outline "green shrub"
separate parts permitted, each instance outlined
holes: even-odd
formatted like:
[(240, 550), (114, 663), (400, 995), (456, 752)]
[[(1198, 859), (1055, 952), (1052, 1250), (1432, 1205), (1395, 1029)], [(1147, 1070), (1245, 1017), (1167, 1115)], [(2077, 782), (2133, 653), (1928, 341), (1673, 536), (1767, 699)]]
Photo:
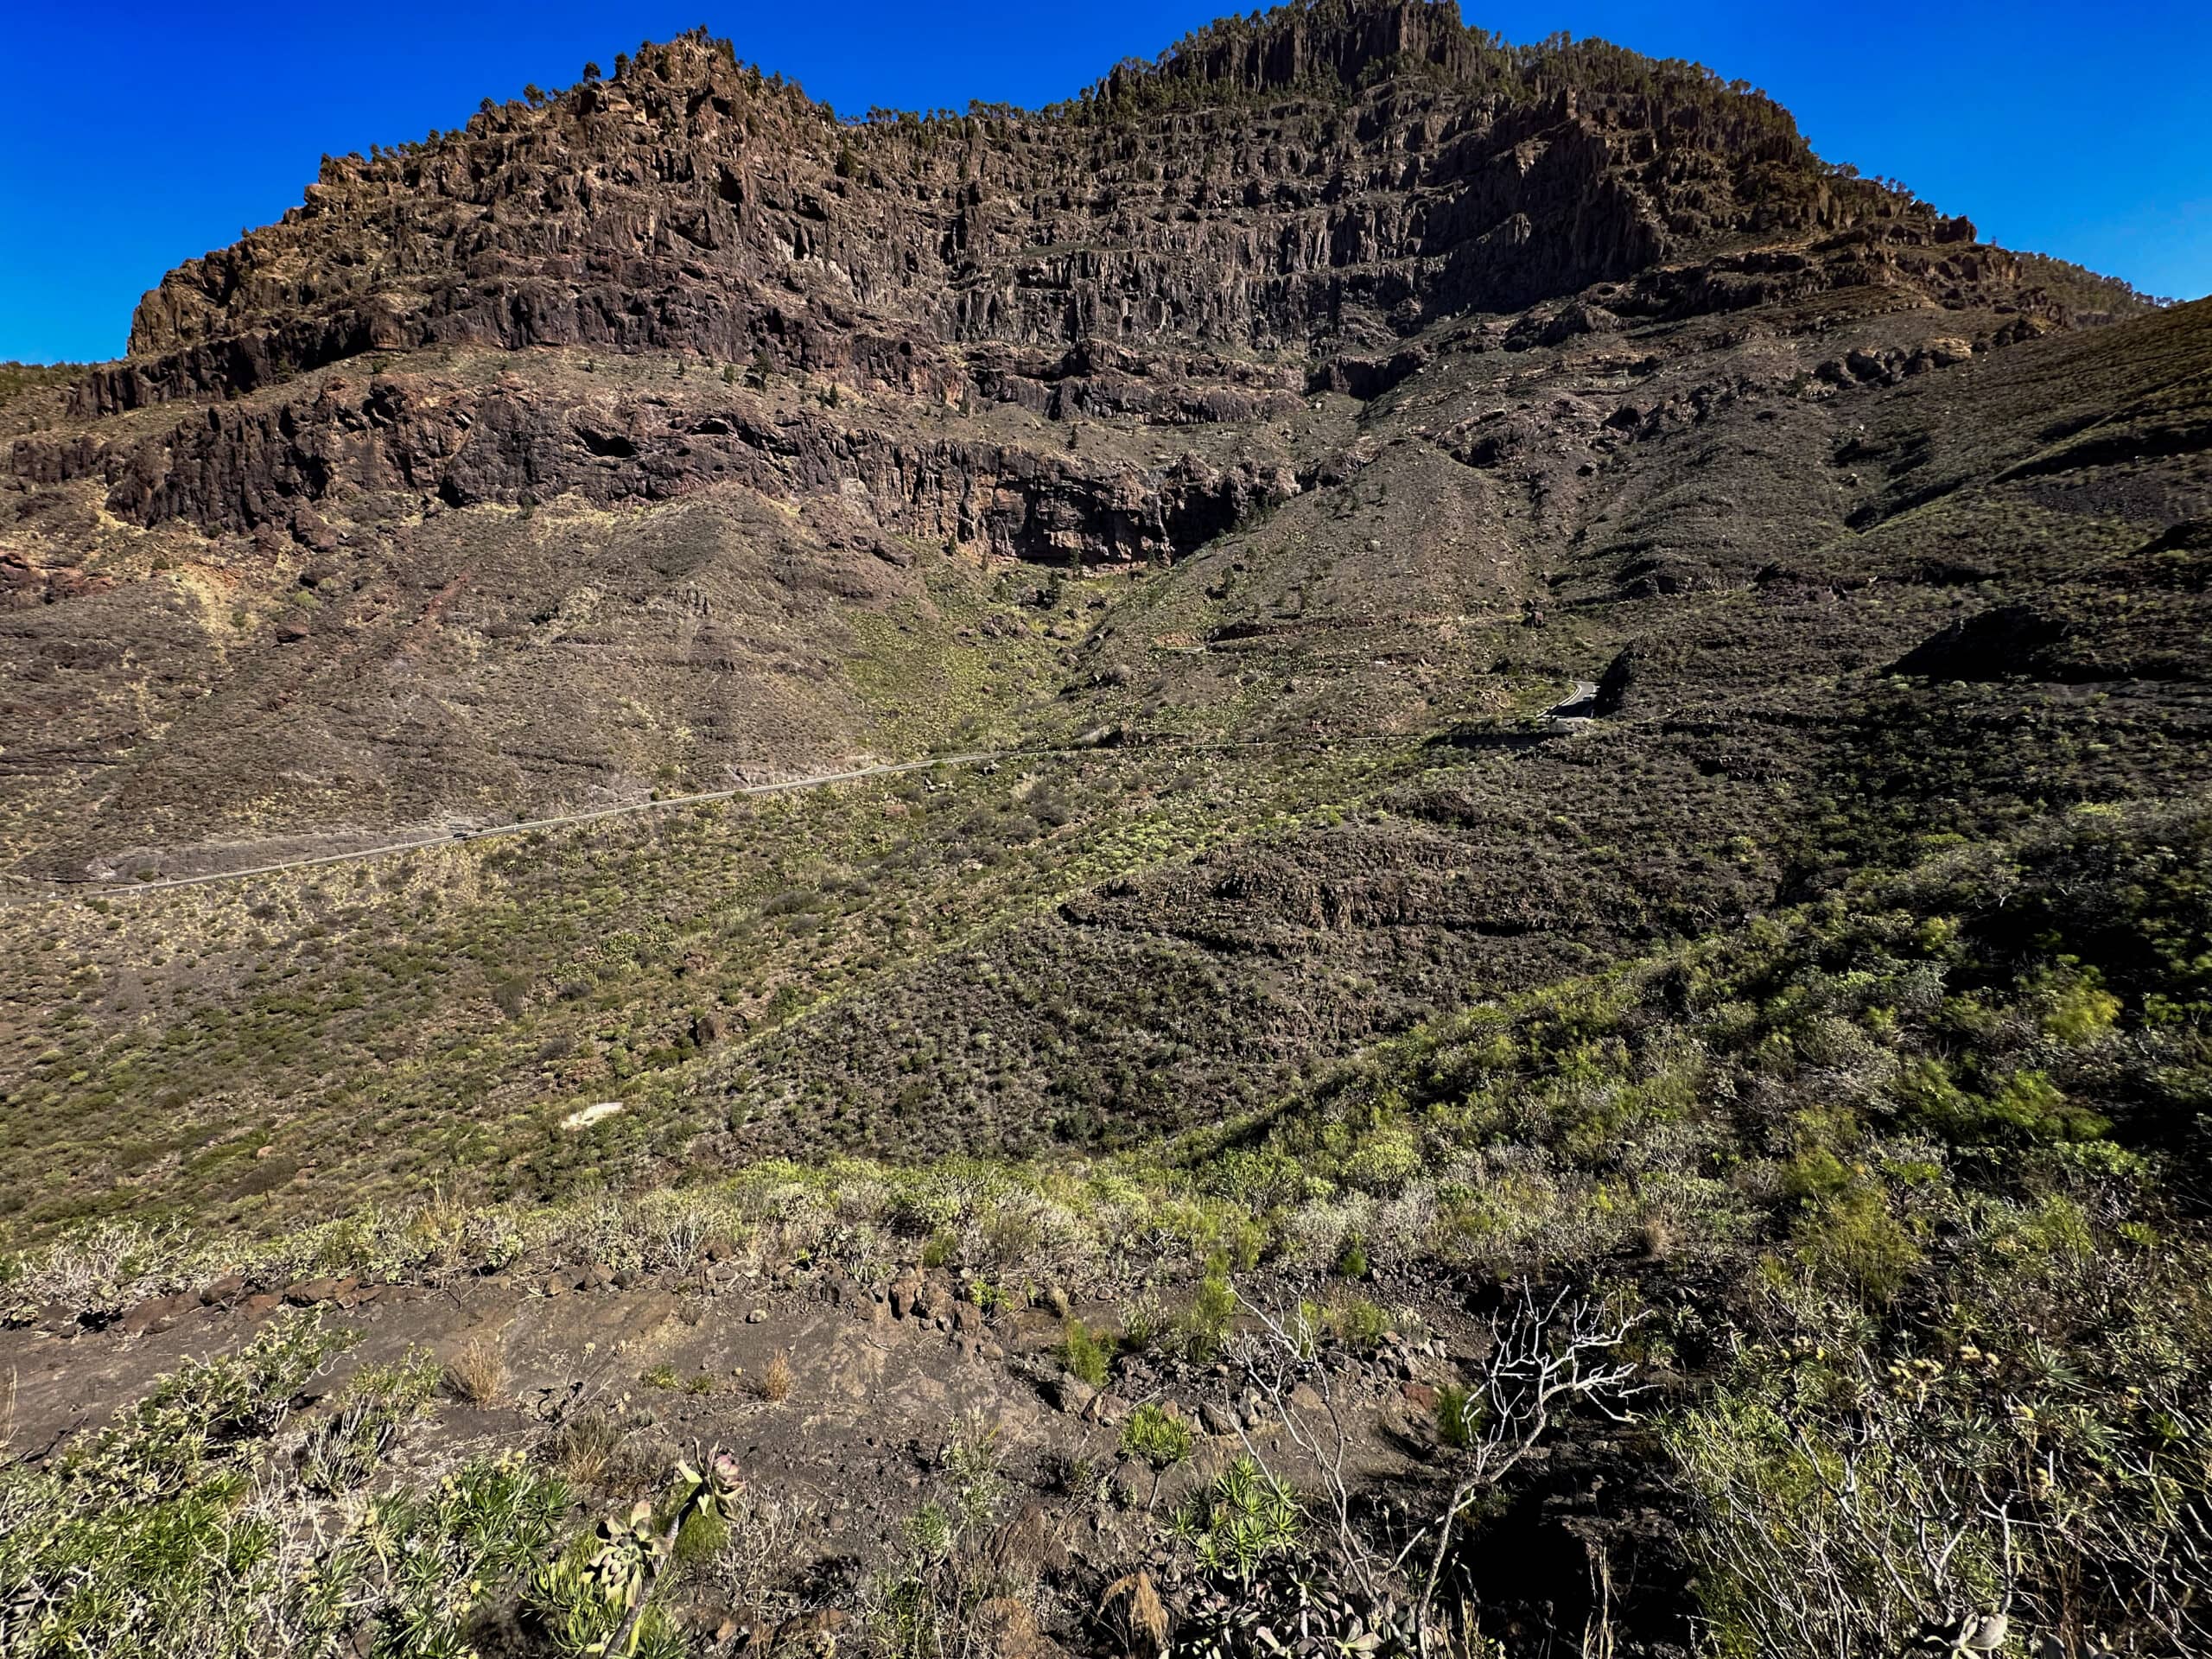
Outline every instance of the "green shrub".
[[(277, 1518), (251, 1497), (253, 1471), (302, 1388), (347, 1338), (308, 1314), (283, 1313), (238, 1354), (183, 1367), (124, 1412), (92, 1445), (56, 1470), (0, 1469), (0, 1584), (7, 1586), (5, 1630), (35, 1633), (21, 1650), (31, 1655), (111, 1659), (159, 1655), (257, 1659), (283, 1631), (288, 1649), (326, 1652), (367, 1614), (377, 1655), (460, 1659), (479, 1611), (543, 1556), (567, 1504), (565, 1486), (524, 1469), (519, 1454), (465, 1465), (429, 1492), (404, 1489), (372, 1499), (334, 1542), (284, 1548)], [(373, 1466), (384, 1422), (420, 1408), (436, 1382), (435, 1365), (413, 1356), (402, 1365), (367, 1370), (347, 1391), (335, 1431), (310, 1435), (302, 1474), (308, 1490), (341, 1491)]]
[(677, 1566), (690, 1567), (704, 1561), (723, 1548), (730, 1535), (730, 1525), (716, 1510), (703, 1508), (692, 1510), (685, 1517), (678, 1531), (672, 1550), (672, 1559)]
[(1249, 1272), (1257, 1267), (1270, 1242), (1268, 1229), (1255, 1222), (1244, 1222), (1232, 1228), (1229, 1237), (1227, 1252), (1236, 1269), (1242, 1272)]
[(2123, 1007), (2120, 999), (2104, 988), (2101, 975), (2092, 968), (2068, 976), (2050, 975), (2041, 987), (2045, 1005), (2040, 1023), (2045, 1033), (2066, 1044), (2081, 1045), (2103, 1034), (2114, 1026)]
[(1471, 1398), (1467, 1390), (1456, 1384), (1447, 1383), (1440, 1389), (1435, 1409), (1438, 1439), (1442, 1445), (1455, 1448), (1465, 1448), (1471, 1439), (1470, 1414)]
[(323, 1327), (316, 1313), (279, 1312), (238, 1354), (188, 1364), (158, 1382), (148, 1395), (124, 1411), (89, 1445), (73, 1452), (63, 1465), (64, 1477), (76, 1491), (93, 1497), (145, 1501), (175, 1495), (198, 1478), (206, 1464), (240, 1443), (272, 1433), (288, 1415), (297, 1395), (333, 1356), (356, 1339), (352, 1333)]
[(1236, 1299), (1220, 1263), (1206, 1274), (1179, 1324), (1186, 1351), (1193, 1359), (1210, 1359), (1221, 1351), (1231, 1331)]
[(1350, 1345), (1369, 1351), (1375, 1350), (1392, 1327), (1389, 1314), (1378, 1304), (1363, 1298), (1354, 1298), (1333, 1310), (1331, 1320), (1341, 1338)]
[(1187, 1459), (1192, 1450), (1194, 1440), (1191, 1427), (1155, 1403), (1137, 1407), (1125, 1424), (1119, 1441), (1122, 1454), (1142, 1459), (1156, 1468), (1163, 1469)]
[(1909, 1230), (1892, 1215), (1878, 1188), (1864, 1186), (1825, 1199), (1798, 1223), (1792, 1234), (1800, 1260), (1830, 1283), (1851, 1291), (1872, 1305), (1885, 1306), (1897, 1296), (1923, 1257)]
[(364, 1367), (349, 1382), (336, 1413), (310, 1433), (300, 1452), (301, 1479), (309, 1491), (334, 1497), (352, 1490), (367, 1480), (398, 1437), (403, 1426), (420, 1414), (435, 1393), (443, 1374), (440, 1364), (427, 1351), (416, 1350), (398, 1365)]
[(970, 1281), (968, 1288), (969, 1299), (988, 1316), (995, 1318), (1014, 1306), (1014, 1299), (1004, 1287), (979, 1278)]
[(2110, 1131), (2110, 1121), (2091, 1109), (2075, 1103), (2044, 1071), (2027, 1068), (2001, 1072), (1985, 1093), (1959, 1084), (1948, 1064), (1933, 1058), (1922, 1058), (1906, 1067), (1897, 1088), (1909, 1111), (1951, 1141), (1961, 1145), (2043, 1144), (2096, 1140)]
[[(568, 1488), (556, 1478), (527, 1468), (519, 1452), (467, 1464), (429, 1492), (401, 1491), (372, 1501), (362, 1519), (360, 1532), (387, 1565), (388, 1599), (381, 1612), (377, 1654), (422, 1656), (423, 1659), (463, 1659), (474, 1649), (467, 1636), (480, 1611), (517, 1586), (552, 1550), (569, 1502)], [(342, 1555), (334, 1566), (364, 1572), (367, 1564)]]
[(1071, 1376), (1093, 1387), (1103, 1387), (1107, 1379), (1111, 1348), (1091, 1334), (1082, 1321), (1070, 1317), (1065, 1323), (1059, 1352), (1063, 1365)]
[(1782, 1168), (1779, 1187), (1785, 1197), (1802, 1200), (1816, 1200), (1848, 1187), (1853, 1182), (1853, 1172), (1827, 1147), (1815, 1147), (1800, 1154)]
[(1344, 1179), (1351, 1185), (1370, 1193), (1387, 1195), (1399, 1191), (1421, 1171), (1421, 1155), (1419, 1140), (1410, 1130), (1395, 1127), (1372, 1132), (1344, 1162), (1343, 1168)]

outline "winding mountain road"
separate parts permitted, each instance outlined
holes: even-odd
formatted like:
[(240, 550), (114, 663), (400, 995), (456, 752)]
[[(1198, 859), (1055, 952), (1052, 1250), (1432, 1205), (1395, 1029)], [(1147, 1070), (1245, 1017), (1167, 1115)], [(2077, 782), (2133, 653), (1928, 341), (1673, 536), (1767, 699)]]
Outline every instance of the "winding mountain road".
[(121, 897), (245, 879), (429, 848), (751, 796), (767, 795), (926, 771), (940, 766), (963, 766), (1086, 752), (1071, 748), (982, 751), (873, 766), (782, 780), (624, 804), (577, 812), (473, 829), (465, 828), (372, 846), (217, 872), (110, 886), (67, 885), (62, 890), (0, 898), (0, 903), (37, 903), (68, 899)]
[(1594, 682), (1577, 680), (1570, 695), (1545, 711), (1545, 718), (1554, 722), (1567, 723), (1583, 723), (1595, 719), (1598, 686)]
[[(63, 882), (54, 891), (0, 893), (0, 906), (98, 898), (117, 898), (254, 878), (466, 842), (499, 837), (648, 812), (923, 772), (943, 766), (963, 766), (1090, 753), (1101, 746), (1095, 741), (1072, 747), (976, 751), (868, 766), (636, 802), (474, 829), (464, 828), (339, 852), (310, 855), (229, 870), (105, 886)], [(1545, 711), (1544, 718), (1557, 725), (1583, 725), (1594, 718), (1597, 684), (1576, 680), (1569, 695)], [(1224, 745), (1228, 747), (1267, 747), (1263, 743)]]

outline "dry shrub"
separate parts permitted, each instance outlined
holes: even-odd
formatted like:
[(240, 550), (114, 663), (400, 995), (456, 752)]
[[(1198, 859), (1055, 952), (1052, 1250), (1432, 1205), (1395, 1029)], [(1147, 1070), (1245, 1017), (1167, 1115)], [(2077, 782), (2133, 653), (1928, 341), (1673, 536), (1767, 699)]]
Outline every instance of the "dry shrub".
[(545, 1441), (540, 1455), (575, 1488), (588, 1491), (611, 1483), (614, 1472), (613, 1465), (623, 1441), (623, 1430), (611, 1419), (596, 1412), (564, 1421)]
[(504, 1393), (506, 1374), (503, 1351), (496, 1338), (480, 1336), (473, 1339), (446, 1367), (445, 1379), (449, 1390), (460, 1400), (480, 1407), (496, 1403)]
[(779, 1402), (788, 1397), (792, 1389), (792, 1376), (787, 1351), (779, 1351), (771, 1358), (758, 1379), (756, 1387), (761, 1398), (770, 1402)]
[(732, 1517), (727, 1539), (702, 1573), (746, 1624), (771, 1628), (800, 1613), (807, 1603), (806, 1583), (826, 1522), (820, 1509), (806, 1498), (791, 1496), (757, 1496), (750, 1491), (740, 1494), (738, 1512)]

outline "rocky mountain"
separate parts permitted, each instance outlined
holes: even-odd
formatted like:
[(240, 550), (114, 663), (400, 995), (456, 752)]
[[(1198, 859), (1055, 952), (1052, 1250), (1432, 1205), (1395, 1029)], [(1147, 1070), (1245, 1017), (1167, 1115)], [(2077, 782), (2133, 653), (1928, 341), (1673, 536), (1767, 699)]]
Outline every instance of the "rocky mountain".
[[(1020, 563), (1092, 573), (1169, 565), (1286, 502), (1322, 500), (1374, 465), (1379, 405), (1427, 365), (1500, 350), (1525, 373), (1567, 358), (1590, 364), (1571, 412), (1453, 409), (1406, 438), (1452, 496), (1505, 480), (1533, 422), (1624, 471), (1640, 441), (1750, 393), (1859, 391), (2132, 307), (2125, 295), (1976, 242), (1971, 224), (1816, 162), (1783, 111), (1756, 93), (1598, 45), (1511, 49), (1422, 6), (1307, 8), (1264, 26), (1225, 24), (1059, 108), (848, 123), (702, 35), (644, 50), (614, 73), (385, 153), (334, 160), (283, 220), (174, 271), (140, 304), (126, 359), (16, 405), (8, 537), (11, 839), (60, 874), (221, 839), (287, 844), (439, 818), (541, 812), (892, 752), (881, 716), (849, 675), (874, 618), (937, 612), (929, 585)], [(1421, 603), (1441, 612), (1496, 606), (1566, 562), (1590, 464), (1518, 527), (1495, 511), (1478, 594), (1446, 556)], [(1390, 605), (1393, 573), (1351, 569), (1335, 584)], [(1002, 702), (1035, 689), (1026, 665), (999, 662)]]
[[(1744, 85), (1589, 41), (1512, 47), (1429, 0), (1305, 0), (1213, 26), (1055, 106), (844, 119), (698, 32), (394, 149), (334, 159), (283, 219), (175, 270), (140, 304), (124, 360), (0, 385), (0, 1362), (22, 1370), (24, 1459), (0, 1468), (0, 1650), (150, 1652), (186, 1626), (246, 1631), (227, 1652), (571, 1652), (622, 1636), (557, 1554), (633, 1573), (636, 1651), (1160, 1652), (2201, 1652), (2208, 1633), (2212, 950), (2212, 305), (2159, 305), (1814, 156), (1783, 109)], [(116, 1491), (158, 1491), (204, 1521), (250, 1470), (305, 1536), (354, 1539), (347, 1491), (417, 1494), (376, 1547), (294, 1560), (118, 1618), (70, 1588), (143, 1576)], [(218, 1410), (223, 1382), (273, 1398), (200, 1424), (193, 1471), (87, 1411)], [(687, 1464), (693, 1441), (755, 1459), (745, 1502)], [(467, 1531), (453, 1493), (511, 1506), (506, 1544)], [(1534, 1402), (1540, 1354), (1580, 1367), (1571, 1396)], [(253, 1372), (162, 1372), (246, 1339)]]

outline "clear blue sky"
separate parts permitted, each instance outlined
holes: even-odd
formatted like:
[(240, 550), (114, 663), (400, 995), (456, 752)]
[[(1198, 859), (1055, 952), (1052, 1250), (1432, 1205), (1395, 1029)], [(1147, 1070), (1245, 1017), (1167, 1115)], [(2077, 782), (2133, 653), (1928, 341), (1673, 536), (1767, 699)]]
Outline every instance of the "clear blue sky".
[[(0, 99), (0, 359), (97, 359), (121, 353), (132, 307), (168, 268), (280, 215), (315, 175), (319, 158), (460, 124), (482, 98), (573, 83), (582, 65), (702, 22), (765, 68), (782, 71), (840, 109), (963, 107), (971, 97), (1033, 105), (1068, 95), (1125, 55), (1147, 56), (1226, 8), (1217, 0), (988, 0), (970, 5), (863, 0), (768, 6), (724, 0), (513, 0), (328, 3), (240, 0), (219, 5), (61, 3), (12, 7), (7, 93)], [(2047, 0), (1462, 0), (1466, 19), (1524, 41), (1561, 29), (1707, 64), (1764, 88), (1792, 109), (1820, 154), (1909, 184), (1946, 211), (1970, 214), (1987, 238), (2074, 259), (2158, 295), (2192, 299), (2212, 290), (2212, 0), (2110, 0), (2096, 6)]]

